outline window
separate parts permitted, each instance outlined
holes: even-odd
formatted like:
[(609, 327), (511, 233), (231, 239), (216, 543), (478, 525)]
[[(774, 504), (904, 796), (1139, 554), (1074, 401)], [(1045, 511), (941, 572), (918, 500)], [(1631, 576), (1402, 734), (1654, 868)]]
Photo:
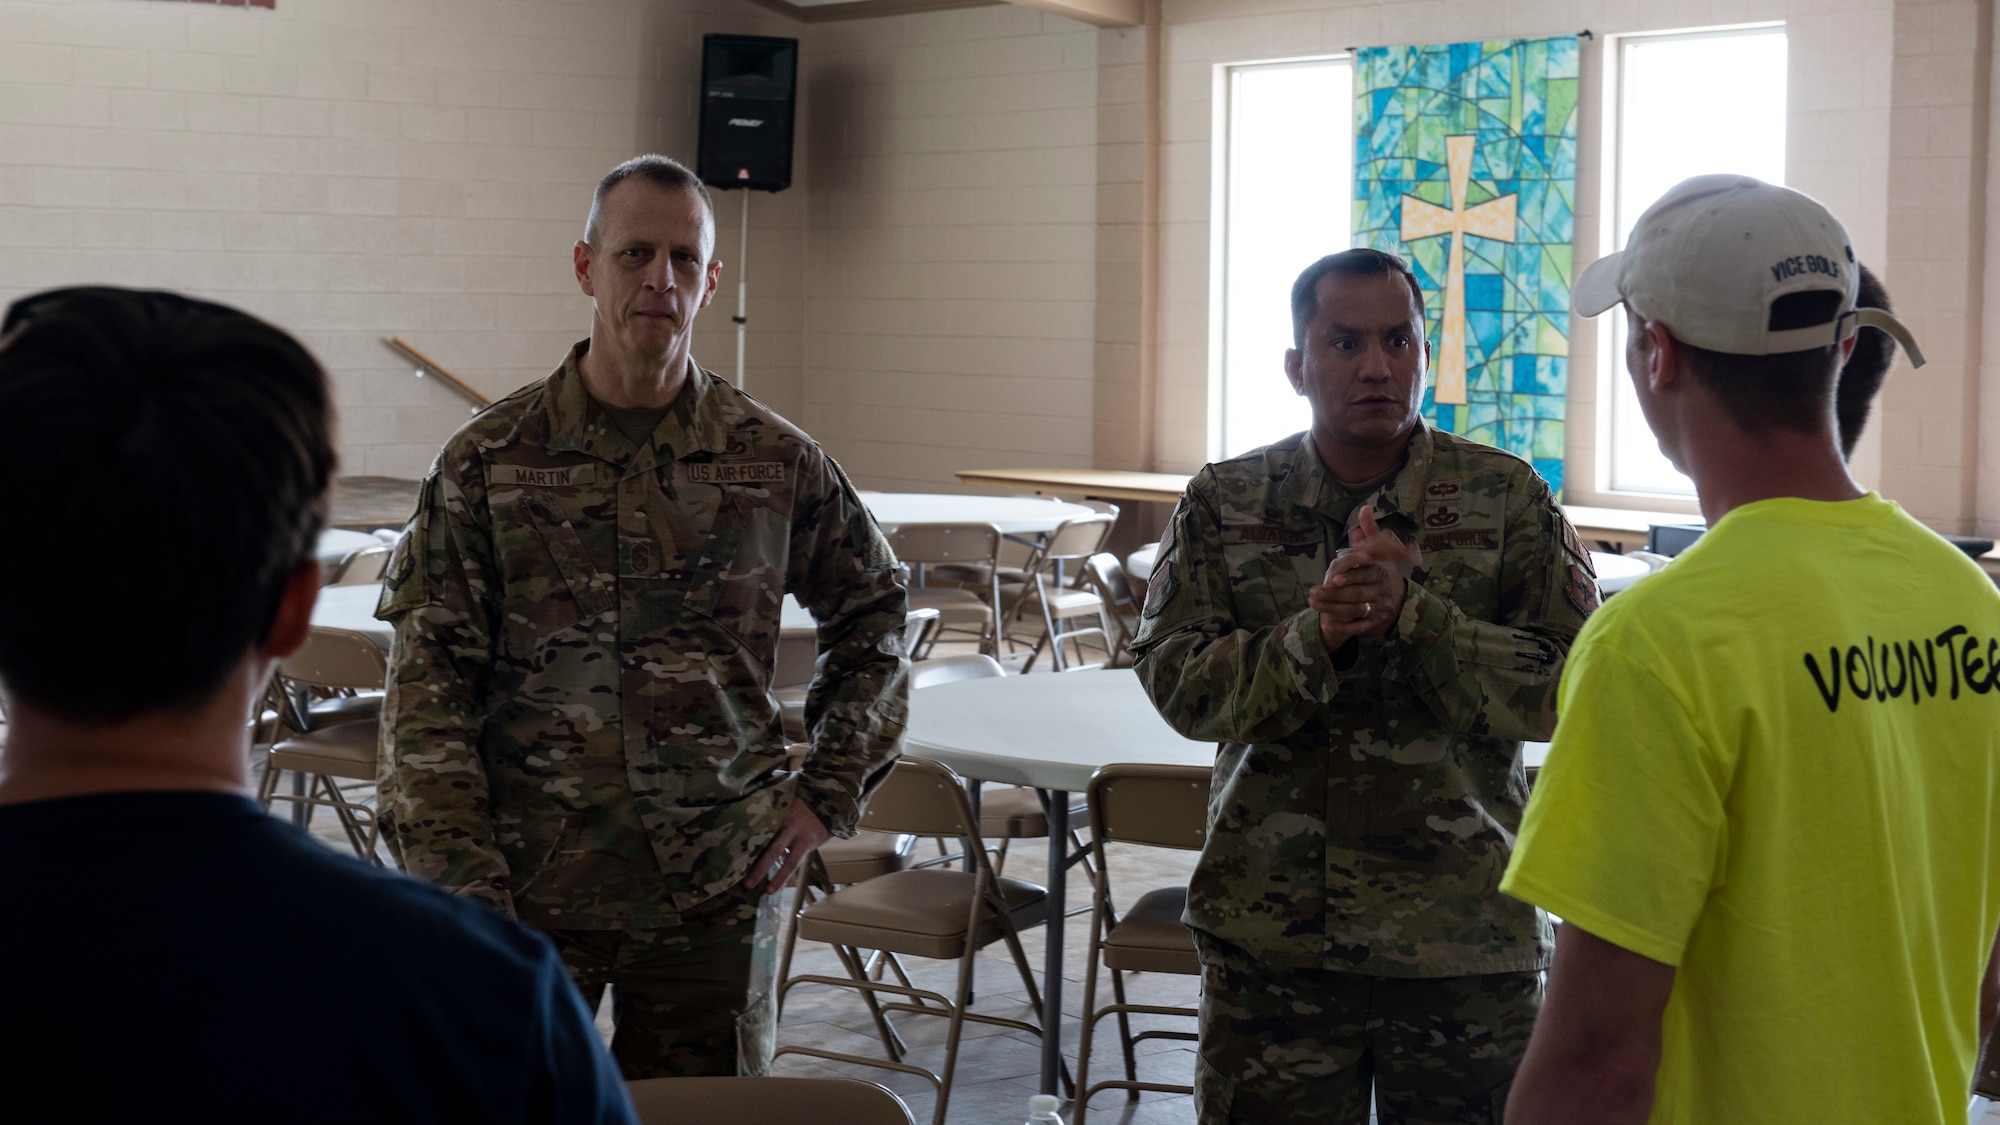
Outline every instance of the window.
[[(1707, 173), (1744, 173), (1774, 184), (1784, 184), (1787, 44), (1782, 25), (1700, 32), (1616, 37), (1612, 46), (1616, 110), (1606, 115), (1615, 131), (1607, 148), (1614, 153), (1613, 174), (1607, 178), (1607, 213), (1613, 247), (1622, 247), (1641, 213), (1668, 189), (1687, 177)], [(1622, 309), (1608, 313), (1602, 356), (1599, 433), (1610, 438), (1599, 442), (1601, 487), (1609, 491), (1692, 496), (1694, 485), (1665, 459), (1644, 419), (1624, 363), (1625, 323)]]
[(1312, 261), (1350, 246), (1353, 170), (1352, 65), (1344, 58), (1230, 66), (1223, 69), (1226, 140), (1218, 173), (1218, 255), (1215, 393), (1212, 397), (1212, 453), (1228, 458), (1303, 430), (1310, 425), (1310, 407), (1292, 391), (1283, 371), (1283, 355), (1293, 342), (1288, 299), (1293, 280)]

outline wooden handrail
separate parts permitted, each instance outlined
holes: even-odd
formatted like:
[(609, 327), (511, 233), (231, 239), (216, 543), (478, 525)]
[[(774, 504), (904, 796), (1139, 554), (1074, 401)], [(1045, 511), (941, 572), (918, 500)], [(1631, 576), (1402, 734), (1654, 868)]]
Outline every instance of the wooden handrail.
[(399, 337), (389, 337), (384, 340), (385, 344), (419, 365), (418, 376), (422, 376), (427, 371), (436, 375), (478, 406), (490, 405), (493, 400)]

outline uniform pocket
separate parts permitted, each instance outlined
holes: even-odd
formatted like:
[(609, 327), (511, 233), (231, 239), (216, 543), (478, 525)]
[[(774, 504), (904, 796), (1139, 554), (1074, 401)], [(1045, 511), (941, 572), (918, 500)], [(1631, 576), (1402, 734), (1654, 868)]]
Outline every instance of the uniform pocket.
[(1300, 578), (1293, 557), (1295, 552), (1311, 553), (1311, 545), (1288, 546), (1274, 543), (1225, 543), (1222, 550), (1234, 609), (1239, 621), (1272, 621), (1305, 609), (1307, 586)]

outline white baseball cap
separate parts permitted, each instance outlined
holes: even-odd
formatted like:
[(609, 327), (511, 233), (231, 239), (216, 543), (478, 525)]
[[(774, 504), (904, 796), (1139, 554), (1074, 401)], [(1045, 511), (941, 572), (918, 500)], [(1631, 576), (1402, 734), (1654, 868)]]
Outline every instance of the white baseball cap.
[[(1581, 315), (1595, 317), (1622, 301), (1644, 318), (1661, 320), (1678, 340), (1713, 351), (1745, 355), (1781, 354), (1824, 347), (1847, 339), (1859, 327), (1876, 327), (1897, 339), (1916, 368), (1925, 361), (1909, 331), (1884, 309), (1855, 309), (1860, 273), (1843, 224), (1819, 202), (1800, 192), (1739, 174), (1693, 176), (1671, 189), (1642, 214), (1623, 250), (1605, 255), (1582, 270), (1573, 287), (1573, 308)], [(1843, 296), (1834, 316), (1820, 325), (1773, 331), (1768, 328), (1771, 304), (1781, 296), (1807, 291), (1834, 291)]]

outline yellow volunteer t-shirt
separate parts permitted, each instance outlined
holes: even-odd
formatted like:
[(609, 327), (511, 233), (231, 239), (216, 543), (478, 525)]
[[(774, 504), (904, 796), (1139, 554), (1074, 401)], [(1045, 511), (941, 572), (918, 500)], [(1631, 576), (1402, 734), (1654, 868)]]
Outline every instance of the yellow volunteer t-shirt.
[(1664, 570), (1611, 599), (1578, 636), (1559, 689), (1560, 721), (1501, 888), (1630, 951), (1676, 966), (1652, 1122), (1697, 1125), (1800, 1122), (1964, 1123), (1975, 1057), (1979, 987), (2000, 917), (2000, 593), (1976, 563), (1873, 493), (1852, 502), (1770, 499), (1735, 510)]

